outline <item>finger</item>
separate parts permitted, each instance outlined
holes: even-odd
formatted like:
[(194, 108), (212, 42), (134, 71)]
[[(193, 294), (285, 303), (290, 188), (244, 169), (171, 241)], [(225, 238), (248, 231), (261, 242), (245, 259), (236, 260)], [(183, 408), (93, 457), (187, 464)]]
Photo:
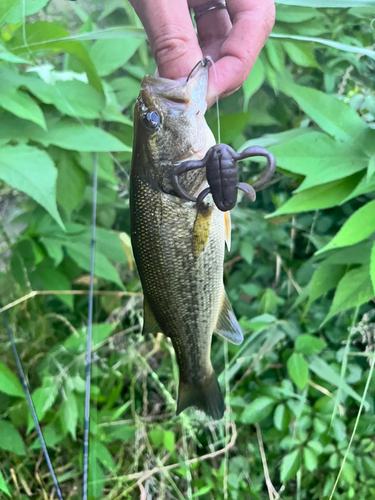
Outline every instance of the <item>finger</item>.
[(187, 76), (196, 63), (202, 59), (202, 55), (190, 16), (188, 6), (186, 0), (130, 0), (146, 31), (157, 66), (160, 76), (165, 78), (176, 79)]
[(219, 57), (222, 44), (228, 35), (232, 28), (232, 24), (227, 9), (221, 9), (219, 10), (214, 10), (206, 12), (205, 14), (198, 18), (197, 23), (196, 21), (198, 34), (203, 54), (204, 57), (209, 56), (215, 61), (217, 61)]
[(246, 79), (259, 53), (266, 41), (273, 27), (275, 14), (274, 0), (227, 0), (227, 7), (233, 26), (228, 36), (222, 44), (218, 60), (215, 66), (216, 74), (210, 69), (209, 87), (207, 99), (210, 106), (215, 102), (216, 96), (223, 97), (230, 94), (239, 88)]

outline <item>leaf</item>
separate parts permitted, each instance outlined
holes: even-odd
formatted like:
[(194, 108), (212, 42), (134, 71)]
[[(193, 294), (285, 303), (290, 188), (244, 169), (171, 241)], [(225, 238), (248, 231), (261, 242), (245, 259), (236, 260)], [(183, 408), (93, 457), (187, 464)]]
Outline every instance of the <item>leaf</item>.
[(318, 268), (315, 272), (312, 278), (311, 283), (311, 289), (307, 309), (309, 309), (312, 303), (320, 297), (326, 294), (327, 292), (336, 287), (341, 278), (344, 276), (347, 269), (346, 265), (333, 264), (330, 262), (323, 262)]
[(282, 73), (285, 67), (285, 55), (282, 43), (268, 38), (267, 44), (266, 42), (266, 47), (268, 58), (271, 64), (276, 71)]
[(306, 176), (305, 180), (296, 192), (300, 192), (309, 188), (347, 177), (366, 168), (368, 159), (364, 152), (351, 142), (344, 144), (337, 142), (325, 134), (317, 132), (298, 136), (288, 141), (276, 146), (272, 147), (271, 151), (277, 159), (277, 165), (282, 168), (291, 172)]
[(8, 495), (10, 498), (11, 496), (11, 494), (9, 489), (6, 483), (3, 475), (1, 469), (0, 472), (0, 491), (2, 491)]
[(323, 15), (316, 10), (312, 8), (308, 8), (300, 7), (293, 5), (293, 8), (280, 4), (276, 10), (276, 21), (290, 23), (300, 23), (317, 17), (321, 17)]
[[(111, 333), (117, 325), (117, 323), (106, 323), (102, 324), (92, 324), (92, 349), (94, 350), (97, 348), (109, 337)], [(65, 349), (72, 351), (80, 352), (84, 352), (86, 348), (87, 331), (87, 327), (83, 327), (69, 337), (63, 344)]]
[(304, 358), (298, 353), (293, 353), (289, 359), (287, 363), (288, 372), (292, 380), (300, 390), (304, 389), (308, 381), (309, 376), (309, 372), (308, 365)]
[(277, 4), (289, 5), (306, 7), (321, 8), (337, 8), (360, 7), (365, 7), (369, 6), (373, 7), (373, 0), (276, 0)]
[[(34, 289), (53, 290), (62, 290), (67, 291), (72, 289), (69, 281), (66, 276), (53, 267), (49, 258), (45, 258), (30, 275), (30, 280)], [(71, 309), (73, 309), (73, 295), (55, 295)]]
[(285, 456), (282, 462), (280, 476), (280, 478), (283, 483), (293, 478), (297, 473), (300, 467), (301, 463), (301, 456), (299, 450), (294, 450), (294, 451)]
[(13, 373), (5, 364), (0, 361), (0, 392), (11, 395), (12, 396), (25, 398), (25, 394), (22, 386), (17, 377)]
[(109, 471), (113, 472), (116, 468), (116, 464), (111, 454), (105, 445), (96, 439), (94, 439), (90, 445), (92, 448), (92, 453), (95, 458)]
[[(293, 98), (307, 115), (324, 131), (338, 140), (346, 141), (351, 140), (363, 132), (368, 127), (365, 123), (349, 105), (335, 98), (315, 89), (296, 85), (288, 78), (286, 79), (280, 79), (280, 87), (283, 92)], [(340, 120), (336, 120), (339, 115)]]
[(12, 89), (5, 89), (2, 91), (0, 86), (0, 107), (21, 118), (35, 122), (37, 124), (45, 130), (46, 130), (46, 125), (43, 113), (37, 103), (29, 95), (14, 88)]
[(14, 7), (19, 1), (20, 0), (2, 0), (0, 3), (0, 26), (2, 26), (6, 21), (7, 17)]
[(325, 323), (336, 314), (351, 308), (360, 306), (369, 301), (374, 297), (374, 292), (370, 276), (370, 271), (368, 266), (364, 265), (359, 268), (353, 269), (346, 273), (344, 277), (340, 281), (337, 287), (335, 295), (329, 312), (324, 322)]
[[(45, 6), (50, 0), (18, 0), (17, 2), (13, 2), (14, 5), (5, 18), (5, 22), (9, 23), (16, 24), (23, 20), (25, 15), (27, 16), (35, 14)], [(9, 0), (6, 0), (6, 3), (9, 3)], [(2, 3), (5, 0), (1, 0)]]
[(319, 250), (316, 254), (317, 255), (332, 249), (353, 245), (369, 237), (375, 230), (375, 199), (355, 211), (345, 223), (339, 231), (326, 246)]
[(168, 430), (165, 430), (164, 432), (164, 436), (163, 441), (165, 449), (171, 453), (175, 452), (174, 451), (175, 443), (175, 436), (173, 432)]
[[(58, 389), (55, 381), (52, 377), (48, 377), (43, 380), (43, 385), (37, 389), (32, 393), (32, 398), (35, 408), (36, 413), (39, 421), (41, 421), (45, 415), (47, 411), (51, 408), (56, 398), (58, 393)], [(27, 434), (34, 428), (34, 423), (30, 412), (28, 417), (28, 421)]]
[(51, 159), (46, 152), (42, 151), (37, 148), (20, 144), (17, 146), (6, 146), (1, 149), (0, 166), (0, 178), (15, 189), (24, 192), (45, 208), (61, 227), (64, 228), (61, 218), (57, 210), (56, 203), (56, 187), (57, 171)]
[(256, 399), (246, 407), (242, 414), (240, 419), (242, 423), (251, 424), (257, 423), (265, 418), (271, 414), (276, 402), (275, 400), (269, 397), (265, 396), (261, 396)]
[(303, 449), (303, 453), (304, 463), (307, 470), (311, 472), (317, 469), (318, 463), (317, 457), (313, 450), (305, 446)]
[(337, 181), (335, 181), (319, 186), (313, 187), (295, 195), (277, 210), (271, 214), (267, 215), (266, 218), (274, 217), (284, 214), (289, 214), (320, 209), (329, 208), (339, 205), (350, 193), (356, 185), (359, 180), (360, 173)]
[(90, 53), (91, 58), (98, 72), (99, 76), (107, 76), (125, 64), (134, 54), (139, 47), (143, 42), (143, 38), (137, 38), (131, 37), (122, 39), (118, 39), (115, 45), (112, 40), (105, 39), (97, 41), (92, 47)]
[(317, 68), (319, 66), (315, 59), (313, 51), (310, 46), (303, 43), (293, 42), (283, 42), (283, 46), (286, 52), (292, 61), (299, 66)]
[(298, 336), (295, 342), (295, 352), (307, 355), (316, 354), (323, 350), (326, 346), (326, 342), (320, 339), (307, 334), (303, 334)]
[(244, 111), (247, 111), (250, 98), (262, 85), (265, 79), (265, 72), (263, 64), (259, 58), (258, 58), (254, 64), (249, 76), (243, 84), (242, 87), (244, 94)]
[(74, 157), (62, 150), (57, 161), (58, 172), (57, 185), (57, 201), (65, 210), (69, 214), (79, 205), (83, 198), (86, 185), (86, 174), (75, 161)]
[[(340, 387), (344, 392), (360, 403), (362, 402), (362, 397), (355, 392), (341, 377), (330, 365), (317, 355), (313, 355), (309, 357), (309, 369), (314, 372), (317, 376), (336, 387)], [(365, 400), (364, 407), (368, 408), (369, 404)], [(328, 408), (328, 412), (332, 412), (332, 410)]]
[[(357, 54), (365, 55), (375, 60), (375, 51), (361, 47), (345, 44), (327, 39), (319, 38), (312, 36), (305, 36), (286, 34), (279, 34), (274, 32), (270, 34), (270, 38), (289, 39), (302, 41), (309, 42), (314, 42), (337, 49), (346, 52)], [(367, 1), (373, 1), (369, 0)]]
[(22, 456), (26, 456), (26, 451), (24, 443), (22, 438), (19, 432), (11, 422), (4, 420), (0, 420), (0, 449)]
[(276, 407), (273, 418), (274, 424), (276, 429), (280, 431), (285, 431), (287, 428), (289, 424), (289, 416), (288, 411), (285, 405), (281, 404)]
[(248, 264), (251, 264), (253, 260), (254, 251), (254, 247), (250, 243), (246, 241), (242, 241), (240, 245), (240, 253), (241, 255)]
[(374, 296), (375, 294), (375, 242), (372, 247), (370, 261), (370, 276), (373, 288)]

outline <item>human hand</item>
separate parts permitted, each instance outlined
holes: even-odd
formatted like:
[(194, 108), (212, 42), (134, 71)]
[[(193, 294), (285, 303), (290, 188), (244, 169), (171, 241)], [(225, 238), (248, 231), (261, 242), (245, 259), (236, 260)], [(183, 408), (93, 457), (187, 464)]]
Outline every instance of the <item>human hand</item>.
[(197, 62), (208, 55), (214, 60), (216, 73), (210, 68), (207, 102), (210, 107), (215, 101), (217, 96), (221, 98), (231, 94), (239, 88), (246, 79), (261, 49), (265, 43), (273, 27), (275, 15), (274, 0), (226, 0), (227, 9), (210, 10), (197, 19), (197, 27), (200, 46), (190, 17), (189, 8), (196, 9), (208, 3), (208, 0), (129, 0), (144, 25), (158, 69), (159, 75), (166, 78), (175, 79), (186, 77)]

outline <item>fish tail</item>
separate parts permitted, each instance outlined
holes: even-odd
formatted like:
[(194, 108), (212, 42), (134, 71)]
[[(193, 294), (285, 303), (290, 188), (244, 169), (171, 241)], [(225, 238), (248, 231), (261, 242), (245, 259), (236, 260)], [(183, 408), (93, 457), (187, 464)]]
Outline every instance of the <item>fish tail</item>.
[(206, 378), (201, 384), (195, 383), (190, 383), (180, 380), (176, 415), (179, 414), (188, 407), (193, 406), (205, 412), (209, 416), (216, 420), (223, 418), (225, 408), (223, 396), (217, 379), (213, 369), (211, 375)]

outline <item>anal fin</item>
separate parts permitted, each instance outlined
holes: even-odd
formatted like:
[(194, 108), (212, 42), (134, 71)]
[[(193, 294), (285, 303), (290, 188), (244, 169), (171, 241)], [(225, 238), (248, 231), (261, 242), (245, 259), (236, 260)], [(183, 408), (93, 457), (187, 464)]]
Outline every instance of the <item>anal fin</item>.
[(243, 335), (239, 324), (234, 313), (233, 309), (224, 290), (223, 292), (222, 306), (221, 308), (217, 323), (214, 329), (214, 332), (225, 339), (231, 343), (235, 345), (240, 345), (243, 341)]
[(148, 303), (146, 296), (144, 296), (144, 312), (143, 319), (144, 321), (142, 333), (144, 335), (151, 334), (155, 334), (155, 335), (160, 332), (162, 332), (157, 321), (154, 316)]

